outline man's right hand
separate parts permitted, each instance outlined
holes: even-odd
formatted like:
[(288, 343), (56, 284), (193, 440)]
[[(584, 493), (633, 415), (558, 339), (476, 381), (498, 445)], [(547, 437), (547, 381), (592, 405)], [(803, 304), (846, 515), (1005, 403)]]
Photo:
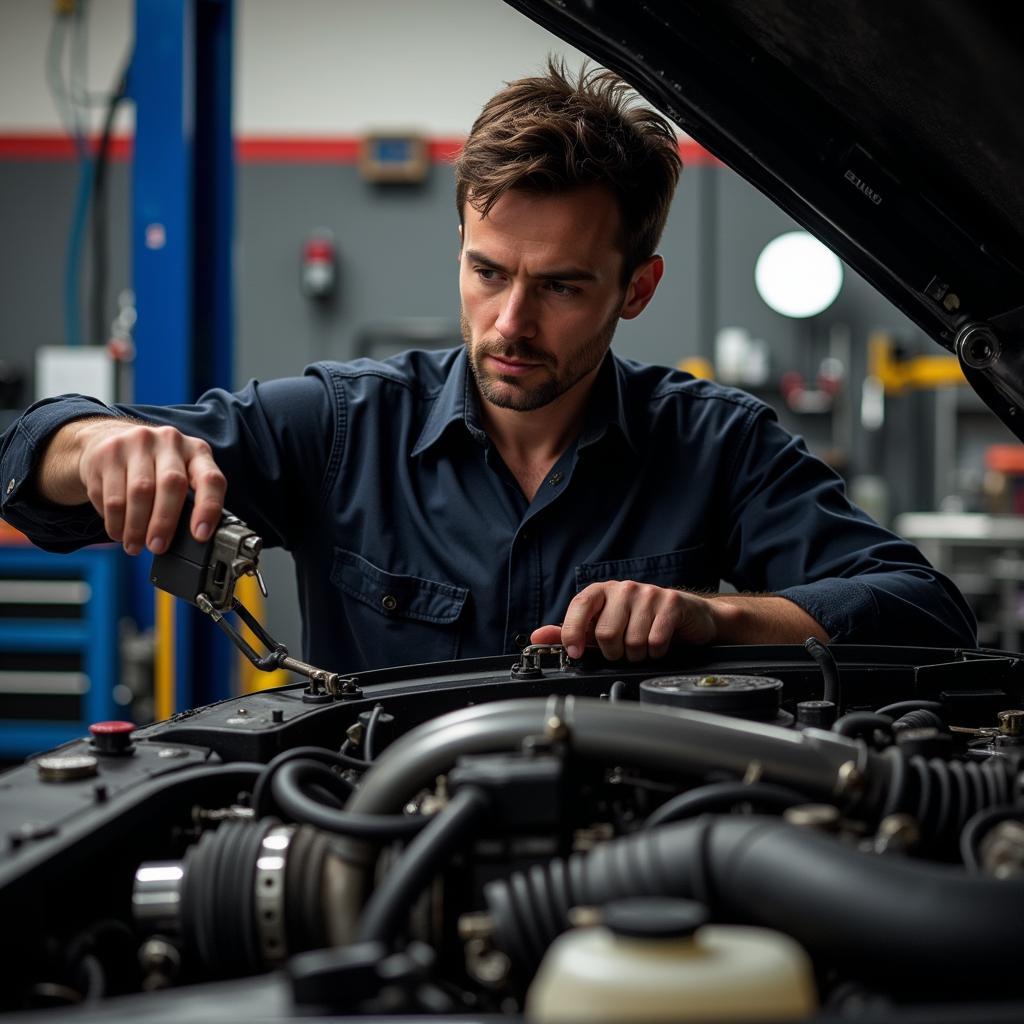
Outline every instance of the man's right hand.
[(110, 539), (121, 542), (129, 555), (138, 554), (145, 545), (154, 555), (164, 552), (173, 536), (190, 486), (196, 495), (189, 529), (197, 540), (207, 541), (219, 521), (227, 485), (206, 441), (184, 435), (175, 428), (106, 417), (75, 420), (54, 433), (37, 470), (37, 485), (41, 496), (62, 506), (90, 502), (101, 516)]

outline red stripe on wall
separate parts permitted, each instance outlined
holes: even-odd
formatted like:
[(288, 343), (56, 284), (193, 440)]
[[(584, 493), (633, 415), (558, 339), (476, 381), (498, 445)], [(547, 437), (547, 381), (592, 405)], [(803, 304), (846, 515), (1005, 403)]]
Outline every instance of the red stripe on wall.
[[(245, 136), (236, 139), (236, 158), (241, 163), (319, 163), (352, 164), (358, 162), (360, 141), (356, 136), (332, 137)], [(61, 135), (27, 134), (21, 135), (0, 135), (0, 161), (64, 161), (76, 159), (77, 154), (75, 143), (71, 138)], [(449, 162), (459, 154), (462, 138), (435, 138), (428, 141), (430, 159), (437, 163)], [(696, 142), (687, 139), (680, 141), (680, 152), (685, 165), (720, 165), (720, 162)], [(133, 141), (129, 136), (117, 136), (111, 140), (110, 155), (115, 162), (131, 160)], [(99, 141), (94, 138), (89, 141), (90, 152), (95, 153)]]
[(351, 164), (357, 162), (359, 155), (359, 139), (355, 137), (337, 137), (333, 138), (315, 137), (247, 136), (236, 139), (236, 159), (242, 163), (328, 163)]
[[(76, 145), (72, 138), (62, 135), (27, 134), (21, 135), (0, 135), (0, 160), (19, 161), (58, 161), (73, 160), (78, 156)], [(110, 154), (112, 159), (121, 161), (131, 159), (133, 138), (125, 136), (118, 136), (111, 139)], [(87, 143), (90, 153), (94, 154), (98, 146), (98, 138), (91, 138)]]

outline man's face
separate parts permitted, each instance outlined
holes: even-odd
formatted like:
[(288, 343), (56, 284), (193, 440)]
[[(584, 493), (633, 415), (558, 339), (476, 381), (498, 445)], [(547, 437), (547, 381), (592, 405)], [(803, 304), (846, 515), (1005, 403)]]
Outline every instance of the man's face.
[(504, 195), (483, 219), (468, 203), (465, 210), (460, 266), (461, 325), (474, 375), (483, 398), (495, 406), (522, 411), (539, 409), (594, 376), (611, 342), (626, 294), (621, 282), (623, 256), (617, 245), (620, 221), (618, 207), (611, 193), (598, 186), (589, 186), (570, 193), (548, 196), (512, 191)]

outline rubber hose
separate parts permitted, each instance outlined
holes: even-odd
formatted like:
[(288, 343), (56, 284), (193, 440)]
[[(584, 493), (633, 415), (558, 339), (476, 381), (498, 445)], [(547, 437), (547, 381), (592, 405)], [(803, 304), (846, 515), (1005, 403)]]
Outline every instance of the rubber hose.
[(314, 760), (347, 768), (365, 769), (368, 765), (364, 762), (341, 753), (337, 753), (326, 748), (314, 746), (304, 746), (290, 749), (275, 756), (262, 770), (253, 791), (252, 804), (256, 817), (261, 817), (272, 811), (267, 805), (268, 792), (274, 776), (282, 765), (298, 759)]
[(832, 731), (840, 735), (855, 738), (863, 737), (865, 733), (872, 733), (876, 730), (880, 730), (886, 733), (891, 739), (893, 734), (893, 721), (891, 717), (870, 712), (852, 712), (838, 718), (832, 727)]
[(904, 713), (892, 723), (893, 734), (912, 728), (933, 728), (944, 732), (948, 732), (945, 721), (933, 711), (923, 708), (919, 708)]
[(783, 811), (790, 807), (808, 802), (808, 798), (793, 789), (766, 783), (745, 783), (737, 781), (729, 781), (708, 784), (677, 795), (656, 809), (645, 821), (643, 827), (647, 829), (703, 813), (727, 811), (732, 804), (746, 802), (764, 811)]
[(990, 758), (981, 762), (946, 761), (940, 758), (925, 759), (919, 755), (909, 756), (893, 745), (880, 755), (890, 766), (888, 787), (877, 808), (877, 818), (898, 812), (912, 815), (918, 822), (923, 836), (928, 843), (948, 844), (952, 851), (962, 828), (971, 816), (989, 807), (1000, 805), (1012, 805), (1021, 799), (1017, 765), (1008, 758)]
[[(1006, 953), (1024, 943), (1024, 922), (1019, 909), (1024, 898), (1024, 882), (978, 879), (955, 867), (866, 853), (818, 833), (766, 818), (702, 818), (610, 841), (590, 853), (547, 864), (539, 877), (521, 874), (485, 886), (485, 898), (495, 923), (497, 946), (530, 974), (556, 934), (547, 923), (554, 916), (561, 931), (566, 929), (568, 908), (578, 905), (602, 905), (614, 899), (636, 896), (668, 896), (698, 899), (711, 907), (715, 918), (770, 927), (789, 934), (817, 956), (863, 978), (890, 977), (895, 962), (903, 981), (935, 984), (936, 965), (941, 963), (943, 981), (1007, 981), (1018, 976), (1018, 962)], [(878, 957), (879, 936), (884, 936), (885, 957)]]
[(354, 838), (379, 842), (408, 837), (417, 833), (431, 820), (426, 817), (399, 815), (376, 815), (329, 808), (303, 792), (303, 783), (316, 778), (323, 766), (315, 762), (293, 761), (284, 765), (274, 774), (271, 784), (272, 794), (278, 806), (294, 821), (310, 824), (334, 833)]
[(804, 647), (814, 659), (821, 670), (823, 678), (823, 699), (829, 701), (837, 706), (841, 706), (841, 697), (838, 664), (828, 647), (815, 638), (810, 636), (804, 643)]
[(446, 807), (430, 820), (428, 825), (409, 844), (399, 859), (389, 870), (368, 901), (360, 922), (358, 942), (382, 942), (390, 946), (418, 896), (449, 859), (478, 829), (480, 823), (490, 810), (490, 801), (483, 791), (474, 787), (468, 787), (457, 792)]
[(371, 762), (375, 759), (376, 749), (375, 741), (377, 728), (380, 717), (383, 711), (383, 705), (379, 703), (374, 706), (370, 714), (365, 730), (363, 744), (363, 751), (366, 762)]
[(941, 716), (944, 710), (942, 703), (937, 701), (923, 700), (908, 700), (889, 704), (875, 710), (875, 714), (886, 715), (894, 718), (915, 710), (926, 710), (931, 711)]
[(223, 977), (252, 973), (260, 969), (261, 959), (255, 936), (254, 883), (257, 859), (263, 837), (277, 823), (272, 818), (256, 823), (229, 821), (202, 836), (199, 842), (188, 850), (183, 863), (184, 871), (181, 925), (188, 947), (197, 952), (200, 961), (212, 976)]

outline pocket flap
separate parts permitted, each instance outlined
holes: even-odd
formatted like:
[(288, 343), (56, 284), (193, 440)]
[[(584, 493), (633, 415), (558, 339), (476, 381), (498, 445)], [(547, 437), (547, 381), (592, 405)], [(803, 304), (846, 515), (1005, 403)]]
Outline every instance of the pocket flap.
[(616, 580), (632, 580), (664, 586), (676, 586), (691, 589), (718, 589), (719, 575), (707, 547), (702, 544), (687, 548), (665, 553), (622, 559), (580, 564), (575, 570), (577, 591), (581, 590), (592, 583)]
[(345, 593), (388, 617), (413, 619), (438, 624), (450, 624), (456, 621), (461, 613), (469, 592), (466, 588), (413, 576), (386, 572), (354, 552), (336, 548), (331, 575), (331, 582)]

